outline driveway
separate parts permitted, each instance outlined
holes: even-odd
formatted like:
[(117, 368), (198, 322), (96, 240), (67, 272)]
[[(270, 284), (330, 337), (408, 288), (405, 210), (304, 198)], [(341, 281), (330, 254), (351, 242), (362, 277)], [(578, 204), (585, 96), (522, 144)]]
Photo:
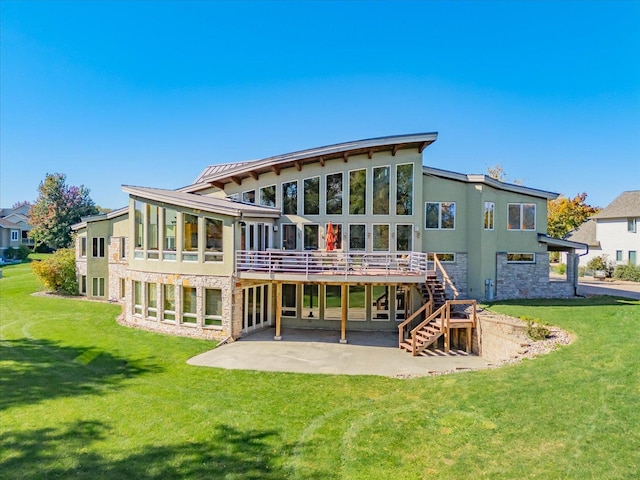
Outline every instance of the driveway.
[(282, 330), (282, 341), (273, 341), (274, 329), (268, 328), (248, 335), (240, 340), (217, 348), (194, 357), (187, 362), (191, 365), (231, 369), (320, 374), (373, 375), (392, 377), (410, 377), (431, 375), (440, 373), (487, 368), (491, 363), (479, 357), (456, 351), (449, 354), (437, 353), (427, 357), (415, 357), (397, 347), (397, 334), (376, 332), (347, 332), (348, 344), (339, 344), (340, 333), (335, 331), (309, 330), (287, 328)]
[(608, 295), (640, 300), (640, 283), (636, 282), (621, 281), (617, 280), (611, 281), (607, 281), (595, 280), (590, 277), (584, 277), (579, 279), (579, 283), (577, 291), (578, 295), (586, 296), (593, 295)]

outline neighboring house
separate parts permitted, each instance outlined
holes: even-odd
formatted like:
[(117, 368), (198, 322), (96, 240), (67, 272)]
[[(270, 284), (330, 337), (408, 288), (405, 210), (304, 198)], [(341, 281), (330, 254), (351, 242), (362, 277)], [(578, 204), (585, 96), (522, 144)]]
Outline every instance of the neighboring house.
[(585, 245), (546, 237), (547, 200), (557, 198), (555, 193), (497, 181), (485, 175), (467, 175), (423, 166), (423, 150), (438, 138), (436, 132), (369, 139), (312, 149), (259, 160), (206, 167), (191, 185), (176, 190), (123, 186), (130, 199), (128, 207), (107, 214), (90, 217), (75, 226), (80, 291), (90, 297), (124, 303), (123, 321), (130, 325), (174, 334), (221, 340), (275, 324), (277, 337), (281, 327), (326, 328), (348, 330), (397, 331), (397, 325), (425, 303), (424, 284), (429, 277), (457, 298), (481, 299), (572, 296), (575, 292), (576, 269), (570, 266), (566, 282), (549, 281), (549, 250), (563, 250), (576, 259), (575, 249)]
[(0, 208), (0, 258), (4, 258), (4, 252), (8, 247), (17, 248), (21, 245), (26, 245), (31, 248), (35, 245), (32, 239), (28, 237), (28, 232), (33, 228), (29, 224), (28, 217), (29, 205), (25, 205), (15, 208)]
[(567, 235), (568, 240), (584, 243), (589, 246), (588, 254), (580, 257), (580, 265), (585, 265), (595, 257), (606, 255), (607, 261), (616, 265), (630, 263), (634, 265), (640, 265), (638, 254), (640, 250), (640, 190), (623, 192), (605, 208), (593, 216), (578, 228)]

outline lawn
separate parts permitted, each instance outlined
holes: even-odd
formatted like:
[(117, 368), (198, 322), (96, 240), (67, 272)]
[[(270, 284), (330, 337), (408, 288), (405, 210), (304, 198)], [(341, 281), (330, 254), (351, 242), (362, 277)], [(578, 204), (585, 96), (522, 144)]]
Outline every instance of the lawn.
[(372, 377), (330, 376), (231, 371), (189, 366), (186, 359), (213, 346), (209, 342), (165, 336), (122, 327), (114, 321), (119, 306), (71, 299), (44, 298), (29, 295), (39, 288), (27, 265), (3, 267), (4, 278), (0, 280), (0, 473), (6, 479), (79, 478), (130, 478), (141, 479), (208, 478), (238, 479), (425, 478), (636, 478), (640, 461), (640, 303), (607, 297), (572, 301), (548, 301), (496, 304), (494, 311), (539, 318), (575, 333), (577, 341), (548, 355), (499, 369), (406, 380)]

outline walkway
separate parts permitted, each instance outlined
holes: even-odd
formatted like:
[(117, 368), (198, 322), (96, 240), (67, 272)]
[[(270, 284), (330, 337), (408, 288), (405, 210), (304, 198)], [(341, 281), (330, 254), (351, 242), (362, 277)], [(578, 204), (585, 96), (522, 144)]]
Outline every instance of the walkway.
[(609, 295), (640, 300), (640, 283), (616, 280), (612, 281), (607, 281), (595, 280), (590, 277), (580, 277), (577, 291), (578, 295), (586, 296), (589, 295)]
[(335, 331), (309, 330), (287, 328), (283, 330), (283, 340), (273, 341), (274, 329), (268, 328), (262, 331), (251, 334), (236, 342), (231, 343), (196, 356), (187, 362), (192, 365), (232, 369), (303, 373), (359, 375), (376, 375), (392, 377), (404, 377), (425, 376), (439, 373), (486, 368), (492, 363), (476, 356), (468, 355), (463, 352), (425, 357), (413, 357), (397, 348), (397, 334), (393, 332), (386, 333), (376, 332), (347, 332), (348, 344), (339, 344), (340, 333)]

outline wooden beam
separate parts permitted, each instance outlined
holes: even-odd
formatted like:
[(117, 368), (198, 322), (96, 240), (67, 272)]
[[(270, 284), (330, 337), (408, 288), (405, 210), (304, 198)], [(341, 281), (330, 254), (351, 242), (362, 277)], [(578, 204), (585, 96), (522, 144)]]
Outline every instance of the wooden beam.
[(281, 331), (281, 322), (282, 300), (282, 283), (276, 283), (276, 329), (275, 333), (274, 340), (282, 340)]
[(259, 174), (257, 172), (253, 171), (249, 171), (248, 173), (254, 180), (258, 180), (259, 176)]
[(343, 152), (343, 160), (346, 164), (348, 161), (348, 154), (347, 152)]
[(231, 176), (233, 177), (230, 177), (233, 182), (238, 185), (241, 185), (242, 181), (242, 179), (236, 176)]
[(294, 163), (297, 171), (301, 171), (302, 167), (302, 163), (298, 160), (297, 159)]
[(340, 343), (343, 344), (347, 343), (346, 334), (346, 325), (347, 317), (348, 309), (347, 311), (348, 297), (348, 286), (345, 284), (341, 284), (341, 294), (342, 298), (341, 309), (341, 334)]
[(424, 149), (428, 146), (428, 142), (423, 142), (418, 148), (419, 153), (422, 153)]
[(273, 165), (272, 164), (271, 169), (275, 174), (279, 176), (280, 174), (280, 167), (277, 165)]
[(224, 190), (225, 183), (217, 181), (213, 181), (212, 180), (211, 185), (219, 189)]
[(325, 161), (323, 157), (321, 157), (323, 156), (319, 157), (319, 162), (323, 168), (325, 165)]
[(399, 145), (394, 145), (392, 149), (392, 156), (395, 156), (399, 148)]
[(373, 155), (374, 154), (373, 149), (369, 149), (368, 152), (368, 159), (372, 159)]

